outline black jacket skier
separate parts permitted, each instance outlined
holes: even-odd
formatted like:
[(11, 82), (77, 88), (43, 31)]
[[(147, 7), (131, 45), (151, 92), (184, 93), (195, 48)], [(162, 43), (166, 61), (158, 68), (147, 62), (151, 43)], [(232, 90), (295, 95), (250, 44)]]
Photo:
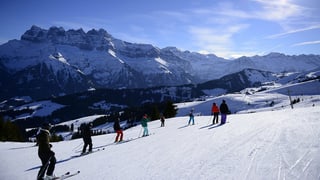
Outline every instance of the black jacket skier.
[(42, 165), (38, 173), (38, 180), (43, 180), (45, 174), (52, 177), (56, 162), (55, 154), (51, 149), (52, 145), (50, 143), (50, 133), (49, 131), (51, 127), (51, 125), (47, 123), (45, 123), (40, 130), (38, 135), (36, 136), (37, 140), (38, 148), (38, 155), (41, 160), (42, 164)]
[(165, 118), (163, 114), (160, 115), (161, 127), (164, 127), (165, 125)]
[(121, 128), (119, 120), (117, 120), (119, 119), (115, 120), (114, 125), (113, 127), (115, 131), (122, 130), (122, 128)]
[(230, 112), (225, 100), (223, 100), (221, 105), (220, 106), (221, 120), (221, 125), (226, 123), (227, 115), (228, 114), (230, 114)]
[(84, 144), (83, 148), (82, 153), (85, 153), (88, 145), (89, 147), (89, 152), (93, 151), (92, 150), (92, 145), (93, 147), (92, 143), (91, 134), (92, 123), (88, 123), (90, 124), (82, 124), (80, 127), (81, 132), (84, 143)]
[(120, 125), (120, 120), (119, 118), (115, 120), (114, 124), (113, 128), (114, 126), (114, 130), (117, 134), (115, 141), (115, 142), (119, 142), (123, 140), (123, 131)]
[(223, 114), (229, 114), (229, 109), (227, 105), (225, 100), (223, 100), (221, 105), (220, 106), (220, 112)]

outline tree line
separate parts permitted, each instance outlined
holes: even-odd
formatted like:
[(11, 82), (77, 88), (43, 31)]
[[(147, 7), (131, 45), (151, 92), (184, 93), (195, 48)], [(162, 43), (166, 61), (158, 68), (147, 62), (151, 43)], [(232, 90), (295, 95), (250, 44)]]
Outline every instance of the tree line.
[[(175, 117), (177, 110), (173, 102), (169, 101), (158, 103), (146, 103), (138, 107), (129, 107), (121, 110), (110, 112), (106, 115), (96, 119), (92, 122), (94, 127), (107, 123), (113, 123), (115, 119), (120, 118), (121, 121), (126, 120), (128, 123), (126, 128), (128, 128), (139, 124), (141, 119), (144, 114), (148, 114), (151, 120), (155, 120), (160, 119), (160, 116), (163, 115), (167, 118)], [(28, 131), (25, 129), (31, 125), (37, 125), (32, 127), (38, 127), (44, 122), (48, 122), (52, 124), (55, 124), (54, 118), (50, 118), (50, 116), (44, 117), (38, 117), (31, 119), (27, 119), (16, 121), (4, 120), (3, 116), (0, 116), (0, 141), (18, 141), (20, 142), (29, 141), (29, 138), (35, 136), (39, 128), (34, 128)], [(52, 127), (52, 141), (59, 141), (64, 139), (60, 136), (56, 135), (57, 132), (65, 132), (69, 131), (73, 132), (73, 128), (65, 125), (61, 125)], [(97, 135), (104, 134), (108, 132), (104, 132), (102, 133), (97, 133)]]

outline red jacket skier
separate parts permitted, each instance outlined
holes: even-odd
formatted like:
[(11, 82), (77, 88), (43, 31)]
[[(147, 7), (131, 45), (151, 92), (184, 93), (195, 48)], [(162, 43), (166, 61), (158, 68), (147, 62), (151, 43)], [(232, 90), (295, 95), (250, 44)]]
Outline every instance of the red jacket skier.
[(213, 119), (213, 123), (211, 124), (215, 124), (218, 123), (218, 116), (220, 111), (219, 110), (218, 106), (215, 104), (217, 103), (213, 103), (212, 108), (211, 112), (212, 110)]
[[(120, 120), (119, 118), (115, 120), (114, 125), (115, 126), (113, 126), (116, 133), (117, 133), (116, 137), (115, 142), (121, 142), (123, 139), (123, 131), (120, 125)], [(120, 136), (120, 140), (119, 138)]]

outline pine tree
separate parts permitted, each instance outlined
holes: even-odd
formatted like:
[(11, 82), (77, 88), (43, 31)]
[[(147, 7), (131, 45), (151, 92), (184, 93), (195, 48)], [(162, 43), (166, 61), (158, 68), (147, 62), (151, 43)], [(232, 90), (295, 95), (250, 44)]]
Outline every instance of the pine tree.
[(160, 115), (159, 110), (157, 105), (154, 105), (152, 109), (152, 111), (150, 115), (151, 119), (154, 120), (161, 118), (160, 117)]
[(172, 103), (174, 102), (168, 101), (167, 100), (165, 108), (163, 112), (163, 114), (164, 114), (166, 118), (175, 117), (177, 113), (177, 111), (176, 106)]
[(3, 141), (24, 141), (24, 139), (20, 130), (19, 127), (10, 121), (4, 121), (2, 116), (1, 118), (0, 116), (0, 140)]
[(4, 133), (5, 135), (4, 122), (2, 117), (0, 117), (0, 141), (4, 141), (5, 140), (4, 135), (5, 137)]
[(55, 134), (52, 134), (50, 141), (52, 142), (56, 142), (63, 141), (63, 138), (60, 134), (58, 137), (58, 135), (54, 133)]

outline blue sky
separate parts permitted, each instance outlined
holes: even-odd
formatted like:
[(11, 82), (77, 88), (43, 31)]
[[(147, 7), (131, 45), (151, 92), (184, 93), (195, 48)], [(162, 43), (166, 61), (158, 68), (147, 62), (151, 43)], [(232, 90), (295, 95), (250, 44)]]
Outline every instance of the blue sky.
[(33, 25), (47, 29), (52, 26), (62, 27), (66, 30), (81, 28), (86, 31), (103, 28), (116, 38), (130, 42), (152, 44), (160, 48), (174, 46), (180, 49), (204, 53), (212, 53), (225, 58), (231, 58), (243, 56), (264, 55), (274, 51), (290, 55), (305, 54), (320, 54), (320, 0), (314, 0), (196, 0), (92, 0), (88, 1), (72, 0), (2, 0), (0, 4), (0, 45), (12, 39), (20, 39), (21, 35)]

